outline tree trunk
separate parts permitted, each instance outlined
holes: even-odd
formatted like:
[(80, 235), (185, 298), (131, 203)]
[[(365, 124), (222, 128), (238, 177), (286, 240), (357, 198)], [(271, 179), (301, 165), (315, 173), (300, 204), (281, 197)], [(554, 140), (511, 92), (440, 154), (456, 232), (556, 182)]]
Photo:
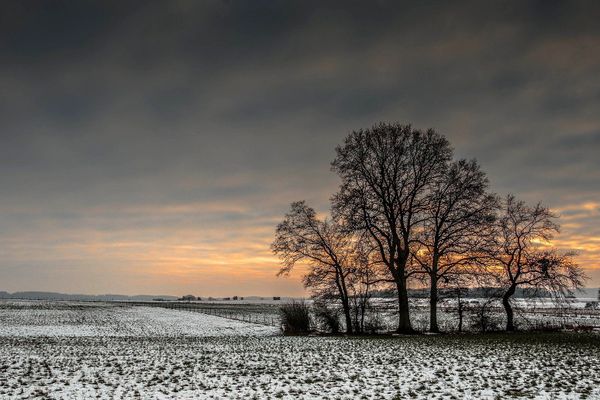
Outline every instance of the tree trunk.
[(502, 297), (502, 301), (506, 314), (507, 320), (506, 327), (506, 331), (512, 332), (515, 331), (514, 320), (514, 313), (512, 307), (510, 303), (510, 299), (514, 294), (516, 290), (516, 285), (512, 284)]
[(459, 320), (458, 331), (460, 333), (462, 333), (463, 327), (463, 306), (462, 299), (460, 293), (460, 288), (457, 295), (457, 308)]
[(336, 277), (335, 281), (337, 286), (341, 302), (342, 302), (343, 310), (345, 318), (346, 326), (346, 334), (352, 334), (353, 332), (352, 326), (351, 309), (349, 302), (348, 293), (347, 288), (345, 282), (345, 277), (338, 266), (336, 269)]
[(364, 333), (364, 324), (366, 309), (366, 299), (364, 299), (362, 304), (361, 307), (360, 326), (359, 324), (360, 332), (360, 333)]
[(399, 316), (397, 332), (400, 333), (410, 334), (415, 333), (411, 326), (409, 308), (408, 294), (406, 284), (406, 280), (402, 273), (396, 281), (397, 288), (398, 294), (398, 304)]
[(342, 299), (342, 302), (344, 311), (346, 326), (346, 333), (348, 334), (352, 334), (353, 332), (352, 324), (351, 311), (350, 305), (347, 297), (346, 297)]
[(438, 300), (437, 281), (437, 273), (434, 271), (430, 276), (430, 328), (430, 332), (438, 333), (439, 331), (438, 323), (437, 318), (437, 304)]
[(359, 324), (360, 316), (360, 309), (357, 297), (355, 296), (353, 299), (352, 309), (353, 321), (353, 333), (358, 334), (363, 333)]

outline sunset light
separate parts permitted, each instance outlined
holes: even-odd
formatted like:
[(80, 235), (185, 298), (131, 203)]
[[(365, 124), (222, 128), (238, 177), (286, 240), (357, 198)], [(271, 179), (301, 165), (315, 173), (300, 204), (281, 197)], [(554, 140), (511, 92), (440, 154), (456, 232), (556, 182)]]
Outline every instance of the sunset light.
[(600, 399), (600, 0), (317, 1), (299, 0), (2, 0), (0, 10), (0, 399), (144, 399), (203, 400), (282, 399), (293, 400)]

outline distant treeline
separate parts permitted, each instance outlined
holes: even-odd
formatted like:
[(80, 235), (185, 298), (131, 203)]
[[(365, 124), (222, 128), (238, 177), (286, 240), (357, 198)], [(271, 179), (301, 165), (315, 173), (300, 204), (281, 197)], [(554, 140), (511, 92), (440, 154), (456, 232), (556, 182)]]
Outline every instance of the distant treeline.
[(149, 301), (161, 299), (162, 300), (177, 300), (177, 297), (173, 296), (134, 295), (134, 296), (112, 294), (98, 295), (74, 294), (69, 294), (50, 292), (27, 291), (10, 293), (4, 291), (0, 291), (0, 299), (14, 299), (37, 300), (61, 300), (84, 301)]

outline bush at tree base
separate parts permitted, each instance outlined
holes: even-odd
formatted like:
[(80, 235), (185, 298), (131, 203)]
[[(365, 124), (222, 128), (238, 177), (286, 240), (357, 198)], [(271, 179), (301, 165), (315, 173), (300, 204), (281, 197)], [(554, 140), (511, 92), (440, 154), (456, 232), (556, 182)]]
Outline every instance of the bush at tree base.
[(280, 313), (282, 328), (285, 333), (293, 334), (306, 333), (310, 331), (311, 324), (310, 321), (310, 309), (309, 305), (302, 301), (294, 301), (280, 306)]

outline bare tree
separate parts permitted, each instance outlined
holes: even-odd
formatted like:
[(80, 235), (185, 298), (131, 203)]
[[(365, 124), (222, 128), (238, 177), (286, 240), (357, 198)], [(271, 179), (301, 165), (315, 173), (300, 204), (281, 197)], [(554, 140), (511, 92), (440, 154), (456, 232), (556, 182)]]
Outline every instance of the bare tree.
[(488, 182), (484, 173), (475, 160), (461, 160), (452, 163), (441, 177), (434, 181), (428, 204), (424, 211), (424, 221), (418, 241), (420, 246), (414, 253), (415, 259), (429, 278), (430, 294), (430, 331), (439, 332), (437, 319), (438, 283), (442, 279), (448, 281), (452, 273), (465, 273), (464, 269), (470, 269), (483, 255), (483, 247), (487, 243), (486, 236), (490, 232), (498, 202), (496, 196), (486, 193)]
[(433, 130), (422, 131), (414, 129), (409, 125), (379, 123), (370, 129), (351, 132), (344, 144), (336, 149), (337, 155), (331, 167), (340, 175), (342, 182), (338, 193), (332, 198), (334, 214), (342, 217), (354, 230), (367, 232), (377, 249), (380, 260), (387, 268), (391, 281), (396, 284), (399, 316), (397, 332), (412, 332), (409, 309), (407, 281), (413, 272), (410, 268), (411, 248), (415, 243), (418, 225), (422, 223), (423, 212), (427, 209), (431, 183), (441, 175), (452, 155), (452, 151), (447, 140)]
[(497, 276), (503, 289), (502, 302), (507, 318), (506, 331), (515, 331), (513, 307), (511, 305), (511, 299), (517, 288), (521, 286), (548, 290), (557, 296), (571, 294), (573, 289), (581, 288), (586, 278), (580, 267), (572, 261), (572, 254), (561, 254), (548, 248), (549, 242), (559, 230), (559, 226), (554, 222), (556, 217), (550, 210), (539, 203), (532, 207), (517, 199), (512, 195), (508, 195), (503, 205), (503, 210), (497, 222), (497, 230), (492, 255), (492, 263), (491, 268), (497, 272)]
[(352, 271), (352, 264), (354, 260), (353, 248), (354, 244), (350, 234), (334, 221), (318, 219), (314, 210), (306, 205), (304, 201), (292, 203), (290, 212), (285, 215), (284, 220), (277, 226), (275, 239), (272, 245), (273, 252), (279, 256), (283, 265), (278, 275), (288, 274), (298, 262), (306, 262), (310, 268), (304, 277), (305, 287), (310, 288), (316, 296), (327, 297), (334, 294), (341, 302), (345, 318), (347, 333), (352, 333), (352, 323), (349, 293), (347, 281), (348, 276)]
[(441, 292), (443, 297), (448, 298), (453, 298), (456, 302), (456, 310), (458, 321), (457, 331), (462, 334), (464, 326), (465, 313), (468, 309), (468, 305), (465, 301), (465, 297), (469, 294), (469, 286), (475, 282), (471, 273), (467, 273), (465, 274), (453, 274), (444, 278), (444, 290)]
[(370, 241), (359, 238), (357, 242), (356, 250), (352, 269), (352, 273), (348, 277), (348, 284), (350, 295), (352, 314), (355, 333), (365, 333), (365, 318), (370, 307), (370, 300), (372, 296), (372, 292), (379, 286), (382, 280), (382, 272), (379, 264), (373, 256), (374, 251), (370, 246)]

